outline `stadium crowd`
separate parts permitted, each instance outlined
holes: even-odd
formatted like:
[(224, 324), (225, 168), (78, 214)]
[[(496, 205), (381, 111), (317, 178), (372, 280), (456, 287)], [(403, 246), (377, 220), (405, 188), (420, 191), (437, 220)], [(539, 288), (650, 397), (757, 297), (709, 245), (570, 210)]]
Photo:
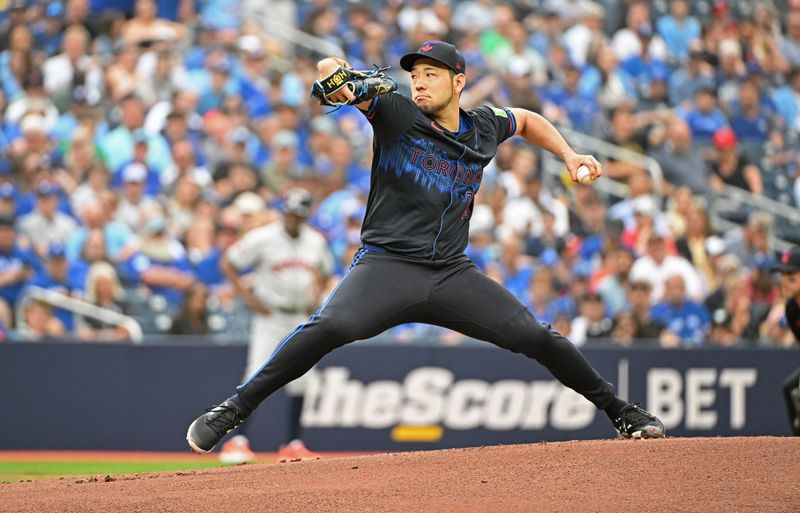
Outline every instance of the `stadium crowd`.
[[(711, 223), (710, 206), (727, 184), (784, 203), (787, 209), (800, 205), (797, 152), (800, 129), (800, 1), (668, 0), (408, 1), (164, 0), (0, 0), (0, 147), (0, 331), (6, 340), (75, 337), (85, 340), (126, 340), (126, 330), (29, 298), (30, 285), (59, 291), (141, 320), (146, 333), (225, 334), (245, 338), (248, 314), (219, 269), (219, 257), (248, 230), (279, 218), (281, 194), (291, 187), (304, 186), (317, 200), (309, 222), (327, 237), (341, 276), (357, 248), (370, 176), (371, 128), (355, 108), (325, 109), (308, 98), (318, 59), (327, 52), (290, 44), (274, 35), (291, 26), (341, 49), (355, 68), (389, 64), (407, 94), (407, 78), (398, 65), (399, 56), (433, 38), (451, 41), (463, 51), (467, 62), (467, 87), (461, 99), (465, 109), (486, 103), (534, 109), (560, 125), (656, 159), (663, 170), (663, 184), (630, 160), (605, 159), (606, 176), (629, 186), (622, 199), (543, 173), (546, 157), (520, 141), (504, 144), (486, 174), (476, 200), (467, 253), (484, 272), (505, 285), (543, 321), (550, 323), (578, 344), (608, 343), (630, 345), (645, 339), (664, 347), (743, 344), (782, 345), (790, 344), (775, 276), (774, 218), (758, 210), (738, 212), (740, 228), (723, 231)], [(457, 344), (462, 339), (435, 327), (409, 325), (392, 330), (391, 339), (404, 342), (423, 336)]]

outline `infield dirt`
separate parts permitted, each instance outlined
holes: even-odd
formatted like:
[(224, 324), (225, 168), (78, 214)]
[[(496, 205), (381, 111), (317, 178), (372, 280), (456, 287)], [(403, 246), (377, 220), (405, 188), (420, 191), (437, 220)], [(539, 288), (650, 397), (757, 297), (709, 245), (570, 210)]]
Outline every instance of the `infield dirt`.
[(462, 512), (781, 512), (800, 513), (800, 438), (756, 437), (748, 438), (669, 438), (661, 440), (602, 440), (472, 448), (422, 452), (395, 453), (282, 464), (267, 464), (150, 474), (114, 476), (108, 482), (101, 476), (0, 485), (0, 512), (217, 512)]

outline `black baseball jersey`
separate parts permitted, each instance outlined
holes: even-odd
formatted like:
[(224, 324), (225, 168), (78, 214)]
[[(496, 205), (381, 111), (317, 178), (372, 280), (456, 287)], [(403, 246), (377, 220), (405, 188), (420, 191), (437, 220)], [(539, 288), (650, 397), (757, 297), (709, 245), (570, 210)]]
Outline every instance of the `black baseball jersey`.
[(379, 246), (390, 252), (414, 258), (430, 260), (444, 260), (463, 254), (468, 241), (468, 228), (475, 195), (479, 188), (485, 167), (495, 155), (498, 145), (513, 135), (516, 129), (516, 122), (510, 110), (485, 106), (469, 111), (461, 110), (460, 131), (456, 133), (446, 130), (424, 114), (410, 99), (398, 93), (390, 93), (375, 98), (365, 114), (374, 130), (374, 152), (371, 173), (371, 186), (361, 235), (363, 243)]

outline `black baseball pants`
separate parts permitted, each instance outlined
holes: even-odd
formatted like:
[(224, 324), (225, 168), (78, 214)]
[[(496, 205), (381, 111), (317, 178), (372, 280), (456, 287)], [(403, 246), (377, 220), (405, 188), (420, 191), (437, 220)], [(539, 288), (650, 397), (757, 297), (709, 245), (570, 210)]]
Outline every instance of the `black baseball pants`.
[(414, 322), (441, 326), (535, 359), (544, 366), (562, 383), (584, 396), (600, 409), (605, 409), (615, 398), (613, 387), (601, 378), (569, 340), (537, 321), (530, 311), (502, 286), (481, 273), (465, 255), (444, 263), (421, 262), (386, 253), (380, 247), (365, 246), (357, 253), (347, 273), (322, 307), (305, 323), (299, 326), (285, 338), (261, 369), (238, 388), (239, 398), (252, 409), (276, 390), (305, 373), (330, 351), (353, 341), (371, 338), (396, 325)]
[(800, 436), (800, 368), (790, 375), (783, 384), (783, 393), (792, 432), (796, 436)]

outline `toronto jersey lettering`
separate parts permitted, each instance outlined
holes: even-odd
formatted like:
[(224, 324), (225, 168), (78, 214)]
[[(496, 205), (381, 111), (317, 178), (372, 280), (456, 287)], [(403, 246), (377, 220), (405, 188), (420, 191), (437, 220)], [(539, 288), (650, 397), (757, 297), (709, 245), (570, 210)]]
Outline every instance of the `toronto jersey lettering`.
[(461, 109), (460, 132), (454, 133), (448, 131), (429, 118), (408, 98), (397, 92), (376, 97), (365, 115), (372, 125), (374, 134), (374, 153), (371, 172), (371, 186), (361, 235), (364, 243), (383, 247), (387, 251), (418, 259), (443, 260), (463, 254), (468, 241), (468, 229), (475, 195), (479, 189), (484, 169), (495, 155), (498, 145), (514, 134), (516, 127), (514, 116), (509, 110), (485, 106), (467, 112)]

